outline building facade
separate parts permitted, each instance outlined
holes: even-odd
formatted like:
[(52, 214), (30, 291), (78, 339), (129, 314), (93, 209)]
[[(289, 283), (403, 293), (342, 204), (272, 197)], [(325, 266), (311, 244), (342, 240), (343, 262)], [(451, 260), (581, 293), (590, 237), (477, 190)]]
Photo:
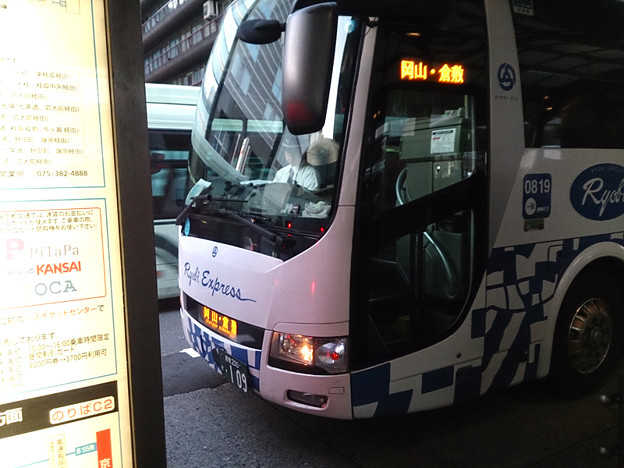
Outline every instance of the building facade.
[(142, 33), (145, 79), (146, 83), (161, 83), (196, 86), (200, 85), (204, 75), (206, 63), (221, 22), (221, 14), (232, 0), (141, 0)]

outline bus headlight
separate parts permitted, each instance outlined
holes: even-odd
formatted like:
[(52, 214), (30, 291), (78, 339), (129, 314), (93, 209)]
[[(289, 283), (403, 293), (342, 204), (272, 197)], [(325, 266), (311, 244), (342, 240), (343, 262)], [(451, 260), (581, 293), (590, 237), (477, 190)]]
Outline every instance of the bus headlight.
[(328, 373), (335, 374), (347, 372), (348, 342), (347, 337), (329, 338), (319, 338), (293, 334), (274, 332), (272, 339), (269, 363), (272, 366), (303, 373), (320, 374)]

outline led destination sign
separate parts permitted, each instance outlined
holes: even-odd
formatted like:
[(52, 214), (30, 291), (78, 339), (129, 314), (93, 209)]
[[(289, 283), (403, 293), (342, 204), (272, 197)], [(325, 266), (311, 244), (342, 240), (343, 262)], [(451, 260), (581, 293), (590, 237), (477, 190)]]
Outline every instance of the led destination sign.
[(238, 325), (237, 321), (219, 313), (211, 308), (203, 306), (203, 320), (206, 325), (219, 333), (227, 336), (232, 339), (236, 340)]
[(405, 59), (400, 62), (399, 76), (402, 81), (435, 81), (440, 83), (455, 84), (464, 84), (464, 71), (463, 65), (455, 64), (449, 64), (445, 63), (436, 68), (422, 61), (418, 61)]

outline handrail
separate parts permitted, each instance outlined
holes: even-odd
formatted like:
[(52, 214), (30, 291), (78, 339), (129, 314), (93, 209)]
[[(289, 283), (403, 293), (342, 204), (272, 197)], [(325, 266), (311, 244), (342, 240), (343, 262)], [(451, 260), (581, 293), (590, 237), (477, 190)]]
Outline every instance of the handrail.
[(158, 69), (177, 57), (182, 53), (204, 40), (218, 33), (221, 17), (222, 16), (218, 16), (198, 30), (173, 45), (161, 50), (161, 53), (145, 60), (144, 65), (144, 71), (146, 75)]
[(154, 27), (167, 16), (188, 0), (170, 0), (159, 9), (143, 23), (142, 28), (143, 34), (147, 33), (151, 29)]
[[(447, 255), (433, 237), (426, 229), (422, 232), (428, 243), (435, 251), (440, 259), (443, 268), (450, 284), (449, 287), (454, 287), (448, 295), (450, 299), (455, 299), (458, 291), (456, 274)], [(402, 205), (409, 202), (409, 200), (404, 199), (403, 192), (405, 189), (405, 197), (409, 196), (407, 190), (404, 186), (407, 173), (407, 166), (400, 171), (395, 184), (395, 192), (398, 203)]]

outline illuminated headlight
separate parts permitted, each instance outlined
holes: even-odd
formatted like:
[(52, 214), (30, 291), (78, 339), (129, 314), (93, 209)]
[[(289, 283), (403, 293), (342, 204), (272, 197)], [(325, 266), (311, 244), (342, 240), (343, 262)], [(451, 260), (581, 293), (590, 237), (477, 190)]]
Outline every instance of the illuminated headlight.
[(327, 373), (334, 374), (347, 372), (347, 353), (348, 347), (347, 338), (318, 338), (300, 335), (274, 332), (272, 340), (269, 365), (277, 367), (300, 372), (318, 374)]

